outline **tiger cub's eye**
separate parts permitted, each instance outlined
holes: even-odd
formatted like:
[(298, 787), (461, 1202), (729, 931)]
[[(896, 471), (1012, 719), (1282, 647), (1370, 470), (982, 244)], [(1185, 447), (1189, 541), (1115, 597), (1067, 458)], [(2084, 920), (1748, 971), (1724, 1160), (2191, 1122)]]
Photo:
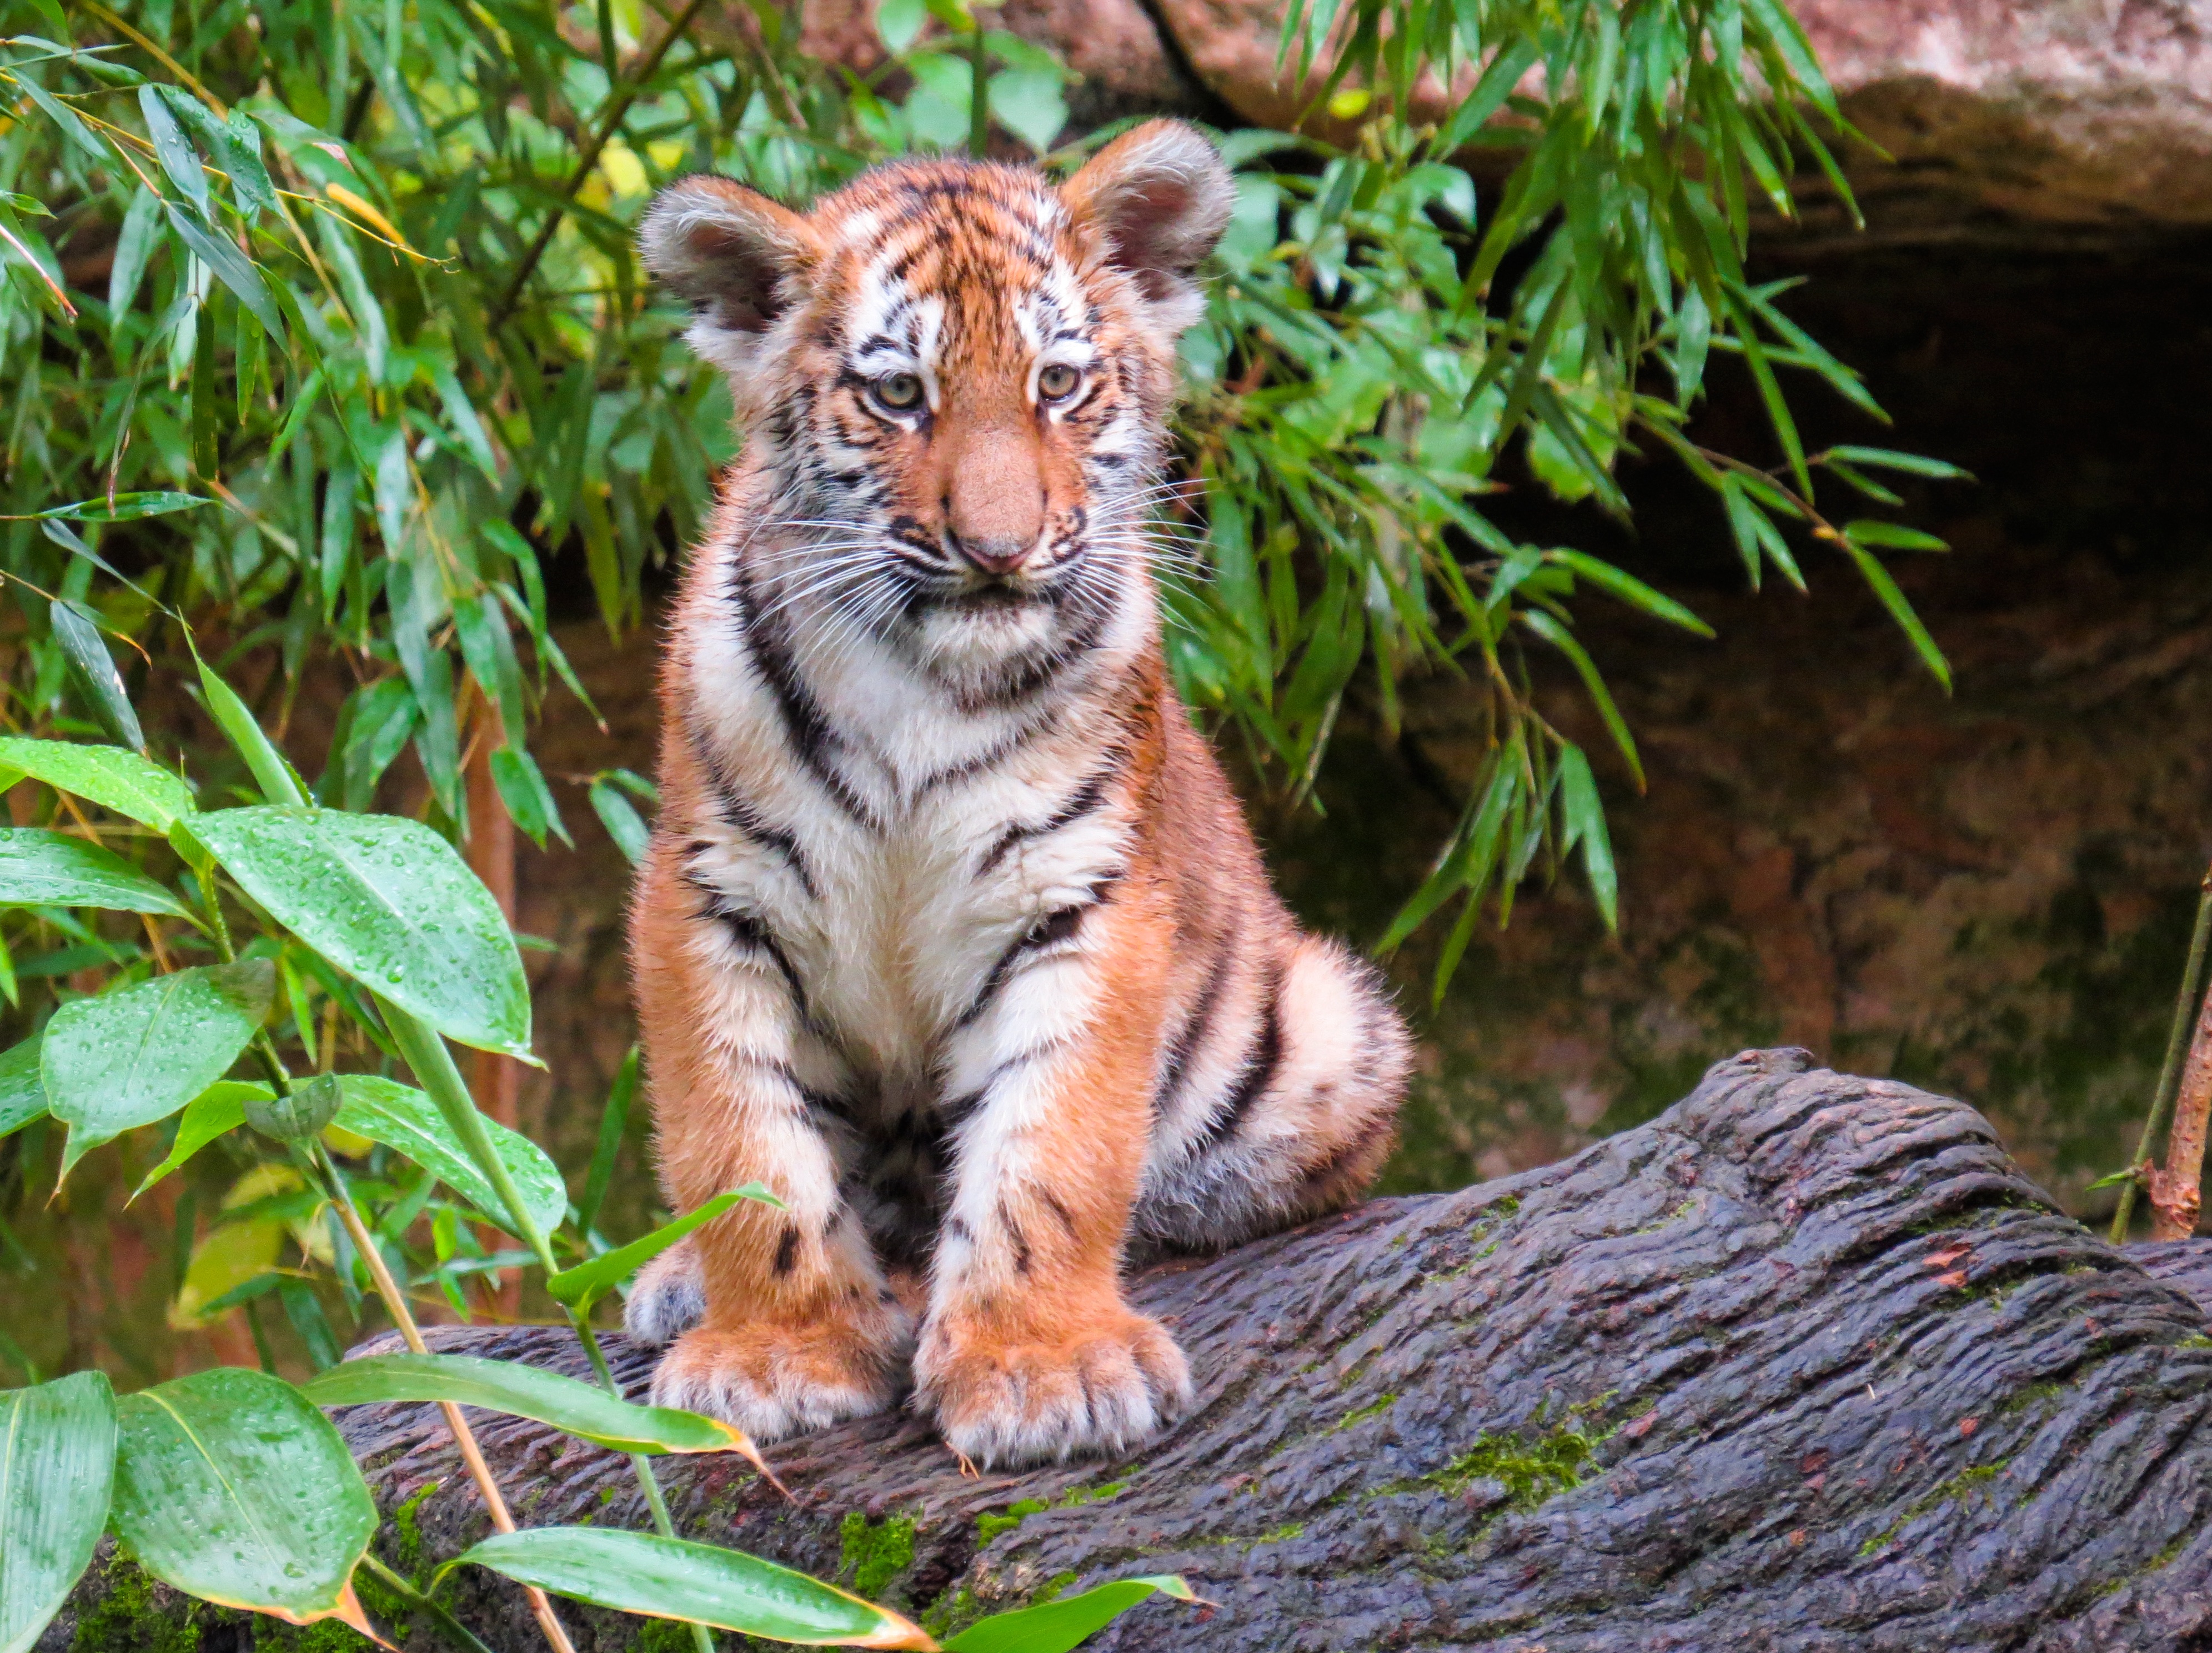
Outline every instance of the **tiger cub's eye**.
[(881, 375), (873, 382), (872, 392), (877, 400), (887, 409), (901, 412), (910, 411), (920, 406), (924, 398), (924, 388), (918, 376), (909, 372), (894, 371)]
[(1053, 363), (1042, 368), (1038, 376), (1039, 395), (1046, 401), (1055, 402), (1065, 400), (1073, 393), (1081, 382), (1082, 374), (1075, 367), (1063, 363)]

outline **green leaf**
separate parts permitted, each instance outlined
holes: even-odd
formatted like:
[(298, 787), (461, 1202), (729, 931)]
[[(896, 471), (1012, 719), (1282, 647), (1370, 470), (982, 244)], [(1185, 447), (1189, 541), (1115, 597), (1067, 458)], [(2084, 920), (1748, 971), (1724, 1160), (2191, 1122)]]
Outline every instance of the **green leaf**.
[(275, 339), (287, 336), (281, 317), (258, 270), (231, 240), (214, 233), (175, 205), (165, 203), (172, 228)]
[(1008, 70), (988, 78), (989, 110), (993, 119), (1037, 155), (1048, 154), (1068, 120), (1068, 112), (1060, 74), (1055, 70)]
[(338, 1114), (343, 1095), (337, 1076), (324, 1073), (295, 1084), (288, 1092), (247, 1097), (242, 1103), (245, 1122), (260, 1135), (284, 1143), (301, 1143), (319, 1135)]
[[(340, 1078), (344, 1100), (334, 1122), (340, 1128), (392, 1148), (426, 1169), (476, 1207), (487, 1219), (506, 1229), (510, 1222), (504, 1203), (459, 1139), (430, 1096), (398, 1081), (371, 1075), (347, 1074)], [(495, 1121), (483, 1122), (495, 1154), (507, 1168), (541, 1233), (557, 1227), (568, 1208), (566, 1188), (556, 1165), (534, 1142)]]
[(1198, 1601), (1188, 1583), (1178, 1575), (1142, 1577), (1113, 1582), (1074, 1595), (1036, 1607), (988, 1616), (943, 1644), (947, 1653), (1066, 1653), (1129, 1608), (1160, 1593), (1186, 1603)]
[(112, 738), (131, 750), (143, 751), (145, 740), (119, 674), (93, 619), (77, 604), (58, 599), (49, 605), (49, 615), (56, 640), (62, 647), (72, 677), (96, 719)]
[(192, 1100), (181, 1115), (168, 1155), (148, 1173), (129, 1198), (132, 1201), (185, 1164), (204, 1146), (245, 1123), (244, 1102), (249, 1097), (266, 1097), (271, 1088), (258, 1082), (218, 1081)]
[[(584, 1192), (578, 1205), (577, 1218), (580, 1228), (588, 1231), (593, 1227), (611, 1183), (638, 1088), (640, 1058), (638, 1047), (633, 1044), (623, 1058), (601, 1116), (598, 1139), (587, 1171)], [(38, 1104), (44, 1109), (42, 1091)]]
[(456, 1355), (404, 1352), (344, 1360), (302, 1386), (307, 1398), (325, 1407), (392, 1401), (451, 1402), (531, 1419), (612, 1450), (647, 1455), (707, 1453), (735, 1450), (751, 1455), (751, 1446), (743, 1431), (718, 1419), (673, 1408), (632, 1405), (590, 1383), (514, 1362)]
[(40, 1066), (41, 1035), (34, 1035), (0, 1054), (0, 1138), (12, 1133), (47, 1112), (47, 1100)]
[(148, 1572), (191, 1595), (303, 1624), (335, 1617), (367, 1629), (349, 1581), (378, 1522), (375, 1507), (346, 1446), (329, 1421), (290, 1384), (256, 1370), (216, 1367), (121, 1398), (116, 1405), (120, 1431), (112, 1517), (118, 1537)]
[(108, 1516), (117, 1441), (116, 1405), (105, 1375), (84, 1370), (42, 1385), (0, 1394), (0, 1653), (28, 1653), (89, 1563)]
[(1618, 879), (1603, 809), (1586, 756), (1577, 747), (1568, 744), (1559, 757), (1561, 810), (1565, 821), (1564, 851), (1580, 845), (1589, 885), (1608, 930), (1618, 931)]
[(1572, 549), (1555, 548), (1545, 552), (1545, 561), (1567, 568), (1620, 600), (1703, 637), (1711, 638), (1717, 635), (1711, 628), (1689, 610), (1609, 562)]
[(198, 679), (210, 714), (248, 767), (264, 798), (276, 804), (302, 805), (307, 802), (307, 792), (295, 770), (270, 742), (243, 701), (226, 682), (198, 658), (193, 651)]
[(194, 508), (216, 502), (209, 498), (169, 490), (143, 490), (83, 500), (49, 508), (37, 514), (38, 518), (92, 522), (107, 522), (132, 520)]
[(109, 850), (85, 840), (56, 831), (28, 828), (0, 828), (0, 906), (84, 907), (185, 917), (187, 910), (174, 895)]
[(193, 812), (195, 805), (191, 790), (179, 776), (134, 752), (118, 747), (15, 737), (0, 738), (0, 768), (12, 769), (149, 826), (165, 835), (179, 817)]
[(1906, 635), (1921, 659), (1948, 694), (1953, 685), (1948, 661), (1913, 608), (1881, 561), (1848, 536), (1841, 543), (1893, 620)]
[(801, 1573), (737, 1551), (651, 1534), (600, 1528), (541, 1527), (493, 1534), (439, 1570), (471, 1563), (562, 1595), (640, 1615), (678, 1620), (799, 1644), (927, 1649), (936, 1645), (921, 1628), (890, 1611)]
[(201, 159), (160, 93), (163, 89), (149, 82), (139, 88), (139, 106), (161, 169), (178, 189), (185, 194), (203, 217), (210, 211), (211, 202)]
[(573, 841), (562, 820), (558, 806), (536, 762), (521, 747), (501, 746), (491, 752), (489, 763), (495, 785), (514, 823), (540, 848), (544, 848), (549, 831), (573, 848)]
[(421, 823), (395, 817), (267, 806), (210, 812), (193, 817), (191, 831), (250, 896), (316, 952), (370, 989), (464, 1044), (529, 1058), (530, 1002), (518, 951), (498, 904), (446, 840)]
[(63, 132), (76, 146), (96, 163), (107, 163), (111, 160), (107, 152), (75, 110), (60, 102), (29, 76), (16, 74), (12, 80)]
[(58, 1010), (45, 1028), (40, 1066), (52, 1114), (70, 1127), (63, 1174), (89, 1149), (127, 1130), (167, 1116), (201, 1093), (231, 1067), (264, 1019), (273, 997), (275, 972), (265, 960), (180, 970), (101, 995), (73, 1001)]
[(656, 1256), (743, 1199), (750, 1200), (782, 1210), (784, 1202), (760, 1183), (754, 1182), (716, 1196), (648, 1235), (578, 1266), (550, 1275), (544, 1284), (549, 1295), (583, 1315), (596, 1301)]
[(1875, 520), (1856, 520), (1845, 524), (1841, 531), (1849, 539), (1862, 544), (1883, 546), (1900, 550), (1939, 552), (1949, 550), (1948, 544), (1937, 537), (1905, 526)]
[(613, 841), (634, 866), (641, 863), (650, 842), (650, 829), (619, 789), (605, 777), (595, 778), (589, 787), (588, 799)]
[(1919, 455), (1886, 449), (1852, 446), (1840, 446), (1826, 450), (1826, 456), (1867, 467), (1893, 470), (1931, 478), (1972, 480), (1971, 473), (1947, 462)]

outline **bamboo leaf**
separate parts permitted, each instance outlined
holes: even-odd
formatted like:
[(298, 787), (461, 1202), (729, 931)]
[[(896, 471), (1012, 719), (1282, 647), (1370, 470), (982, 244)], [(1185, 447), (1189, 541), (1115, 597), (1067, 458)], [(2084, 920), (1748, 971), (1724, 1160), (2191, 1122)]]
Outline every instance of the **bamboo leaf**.
[(58, 832), (31, 828), (0, 829), (0, 906), (82, 907), (185, 917), (188, 911), (174, 895), (109, 850), (85, 840)]
[(118, 1534), (147, 1571), (190, 1595), (304, 1625), (335, 1617), (369, 1633), (350, 1581), (378, 1522), (375, 1508), (350, 1455), (330, 1422), (290, 1384), (258, 1371), (217, 1367), (123, 1397), (117, 1403), (119, 1437), (113, 1498), (113, 1520)]
[(917, 1626), (842, 1589), (741, 1552), (646, 1534), (599, 1528), (543, 1527), (493, 1534), (439, 1570), (471, 1563), (562, 1595), (644, 1616), (682, 1620), (799, 1644), (933, 1650), (938, 1644)]
[(0, 768), (15, 771), (150, 826), (165, 835), (179, 818), (195, 811), (191, 789), (177, 775), (127, 749), (11, 736), (0, 738)]
[(0, 1393), (0, 1653), (29, 1653), (89, 1563), (108, 1517), (117, 1444), (117, 1408), (106, 1376), (86, 1370), (39, 1386)]
[(318, 1406), (330, 1407), (389, 1401), (450, 1402), (533, 1419), (612, 1450), (647, 1455), (706, 1453), (734, 1450), (750, 1457), (757, 1455), (743, 1431), (717, 1419), (672, 1408), (632, 1405), (588, 1383), (514, 1362), (448, 1354), (404, 1352), (345, 1360), (304, 1384), (302, 1393)]
[(1159, 1594), (1188, 1604), (1199, 1601), (1188, 1583), (1179, 1575), (1160, 1575), (1120, 1580), (1036, 1607), (992, 1615), (950, 1638), (945, 1644), (946, 1653), (1066, 1653), (1130, 1608)]
[(750, 1200), (782, 1210), (784, 1203), (761, 1183), (754, 1182), (716, 1196), (648, 1235), (575, 1267), (550, 1275), (544, 1284), (548, 1294), (580, 1315), (587, 1314), (594, 1303), (656, 1256), (741, 1200)]

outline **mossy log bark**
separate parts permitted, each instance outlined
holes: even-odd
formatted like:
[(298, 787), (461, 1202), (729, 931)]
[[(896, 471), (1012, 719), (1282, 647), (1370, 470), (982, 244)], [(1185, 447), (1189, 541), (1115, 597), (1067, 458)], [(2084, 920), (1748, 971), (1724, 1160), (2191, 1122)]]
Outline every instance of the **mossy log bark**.
[[(1127, 1573), (1182, 1571), (1212, 1606), (1151, 1601), (1096, 1638), (1097, 1649), (1370, 1653), (1372, 1649), (2212, 1649), (2212, 1243), (2112, 1249), (2059, 1212), (2018, 1171), (1972, 1109), (1904, 1085), (1811, 1070), (1802, 1052), (1770, 1050), (1723, 1061), (1668, 1115), (1556, 1165), (1451, 1194), (1382, 1201), (1230, 1255), (1149, 1271), (1133, 1291), (1182, 1339), (1200, 1387), (1194, 1413), (1133, 1459), (969, 1480), (926, 1426), (900, 1415), (787, 1442), (770, 1455), (794, 1496), (786, 1502), (732, 1457), (660, 1461), (682, 1530), (842, 1579), (945, 1628), (986, 1611)], [(385, 1508), (387, 1559), (423, 1571), (485, 1531), (483, 1514), (429, 1409), (394, 1405), (340, 1414)], [(626, 1462), (527, 1425), (486, 1419), (483, 1440), (523, 1521), (645, 1523)], [(520, 1592), (465, 1569), (446, 1587), (457, 1610), (501, 1650), (532, 1644)], [(439, 1346), (581, 1370), (567, 1334), (546, 1328), (449, 1328)], [(659, 1646), (660, 1629), (563, 1604), (590, 1653)], [(617, 1372), (641, 1385), (650, 1359), (617, 1343)], [(438, 1645), (417, 1624), (408, 1647)]]

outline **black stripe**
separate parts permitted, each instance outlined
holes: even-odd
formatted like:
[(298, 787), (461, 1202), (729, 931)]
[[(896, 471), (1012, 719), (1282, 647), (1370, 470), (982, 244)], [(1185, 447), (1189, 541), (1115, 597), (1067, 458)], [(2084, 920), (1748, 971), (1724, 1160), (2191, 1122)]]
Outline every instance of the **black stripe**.
[(774, 1272), (779, 1276), (791, 1273), (795, 1264), (797, 1249), (800, 1236), (796, 1226), (787, 1225), (782, 1231), (773, 1262)]
[(1164, 1116), (1180, 1092), (1187, 1079), (1188, 1067), (1209, 1033), (1231, 969), (1235, 934), (1232, 931), (1220, 945), (1198, 999), (1187, 1020), (1170, 1042), (1157, 1095), (1156, 1115)]
[(783, 722), (787, 742), (794, 754), (850, 818), (874, 831), (881, 829), (872, 812), (830, 765), (826, 753), (840, 743), (817, 702), (799, 678), (795, 664), (774, 626), (759, 623), (749, 583), (741, 565), (733, 570), (733, 595), (737, 600), (740, 628), (754, 665), (772, 693)]
[(1042, 823), (1032, 825), (1018, 823), (1008, 827), (987, 851), (975, 874), (978, 878), (990, 872), (1020, 843), (1054, 833), (1095, 811), (1105, 801), (1108, 787), (1120, 775), (1130, 756), (1125, 747), (1110, 748), (1106, 763), (1080, 783), (1054, 813)]
[(1001, 1200), (997, 1210), (1000, 1219), (1010, 1237), (1015, 1251), (1014, 1260), (1017, 1272), (1026, 1275), (1032, 1267), (1032, 1252), (1028, 1240)]
[(710, 739), (695, 726), (687, 724), (686, 732), (693, 746), (695, 756), (706, 769), (718, 817), (733, 831), (761, 847), (776, 852), (786, 861), (811, 899), (819, 899), (819, 893), (794, 834), (772, 825), (744, 798), (731, 781)]
[(1060, 909), (1042, 918), (1008, 945), (991, 968), (974, 1000), (956, 1020), (955, 1028), (965, 1029), (979, 1019), (1002, 987), (1016, 963), (1024, 952), (1048, 946), (1073, 936), (1086, 914), (1104, 903), (1120, 875), (1115, 873), (1094, 884), (1088, 902)]
[(1038, 1197), (1066, 1230), (1071, 1239), (1076, 1238), (1077, 1230), (1074, 1219), (1066, 1205), (1049, 1189), (1038, 1190)]
[[(686, 872), (685, 880), (707, 898), (707, 905), (699, 916), (720, 922), (736, 939), (768, 956), (785, 979), (803, 1018), (808, 1015), (807, 1000), (803, 982), (784, 949), (763, 915), (736, 905), (731, 898), (697, 874)], [(793, 1076), (793, 1082), (809, 1100), (812, 1097)]]
[(1275, 1076), (1282, 1057), (1283, 1031), (1280, 1020), (1280, 975), (1271, 980), (1264, 995), (1261, 1021), (1237, 1082), (1223, 1109), (1210, 1120), (1193, 1145), (1194, 1152), (1202, 1152), (1233, 1134)]

